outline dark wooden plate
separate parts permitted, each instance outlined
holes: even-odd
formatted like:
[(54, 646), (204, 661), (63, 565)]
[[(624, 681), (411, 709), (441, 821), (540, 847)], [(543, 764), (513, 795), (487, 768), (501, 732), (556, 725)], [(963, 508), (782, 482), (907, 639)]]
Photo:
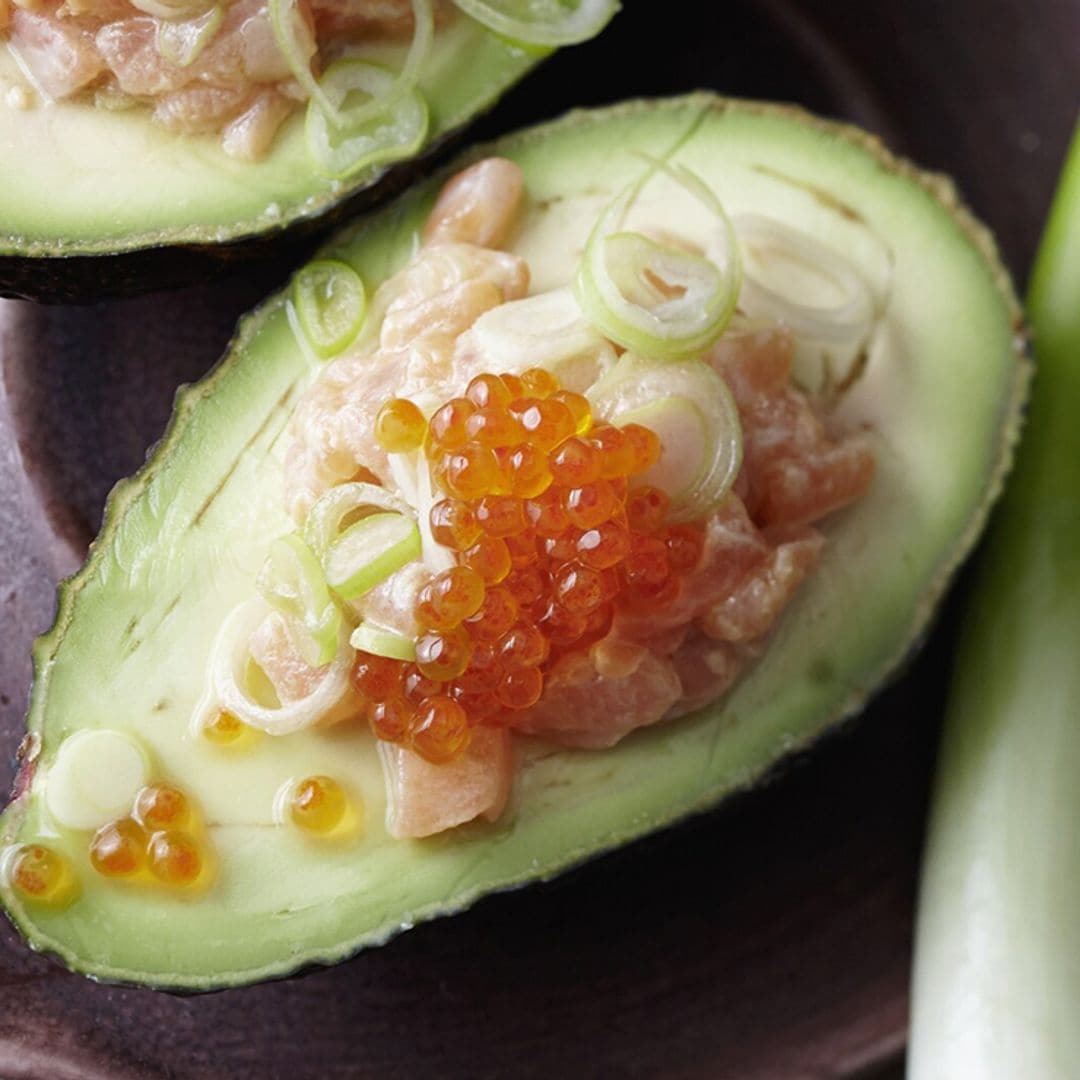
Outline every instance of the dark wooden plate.
[[(0, 932), (0, 1076), (25, 1078), (248, 1077), (868, 1077), (896, 1062), (904, 1047), (913, 902), (923, 817), (956, 613), (955, 601), (920, 655), (860, 720), (786, 768), (778, 780), (712, 814), (608, 856), (553, 883), (484, 900), (466, 915), (428, 925), (344, 964), (284, 982), (193, 999), (96, 986), (29, 952), (6, 925)], [(728, 93), (789, 100), (866, 125), (917, 160), (955, 175), (975, 208), (997, 230), (1008, 262), (1023, 280), (1080, 94), (1080, 0), (873, 3), (838, 0), (708, 2), (627, 0), (627, 8), (601, 42), (557, 57), (482, 124), (485, 135), (582, 105), (709, 86)], [(265, 264), (236, 278), (168, 295), (78, 309), (48, 309), (10, 302), (0, 307), (4, 380), (0, 410), (0, 788), (9, 784), (30, 679), (29, 644), (50, 622), (55, 581), (80, 561), (112, 482), (135, 469), (164, 426), (176, 384), (202, 375), (226, 344), (234, 319), (286, 276), (288, 266)]]

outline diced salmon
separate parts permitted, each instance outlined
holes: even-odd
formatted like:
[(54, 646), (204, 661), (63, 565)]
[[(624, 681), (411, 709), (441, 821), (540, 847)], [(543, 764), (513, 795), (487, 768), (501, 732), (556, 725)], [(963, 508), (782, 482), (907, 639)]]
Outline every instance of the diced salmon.
[(94, 47), (94, 37), (74, 21), (60, 19), (49, 13), (36, 13), (16, 7), (11, 13), (8, 43), (24, 64), (41, 90), (53, 99), (65, 98), (93, 82), (106, 68)]
[(132, 5), (126, 0), (64, 0), (56, 13), (63, 18), (73, 17), (83, 19), (85, 24), (92, 20), (96, 25), (132, 16)]
[(358, 615), (382, 628), (411, 639), (415, 638), (421, 633), (415, 617), (418, 593), (432, 577), (432, 573), (421, 561), (413, 561), (392, 574), (352, 604)]
[[(381, 286), (376, 295), (375, 307), (386, 311), (380, 333), (380, 343), (384, 349), (400, 349), (425, 331), (417, 319), (416, 309), (435, 298), (452, 296), (455, 288), (467, 282), (481, 282), (493, 285), (504, 300), (520, 299), (528, 290), (529, 276), (527, 263), (517, 256), (464, 243), (445, 243), (427, 247), (405, 268)], [(457, 312), (443, 301), (440, 332), (458, 334), (468, 328), (487, 307), (477, 310), (464, 308)]]
[(631, 731), (658, 722), (681, 697), (682, 686), (674, 664), (643, 649), (635, 669), (619, 677), (605, 677), (599, 674), (592, 656), (574, 653), (560, 660), (548, 675), (541, 700), (530, 709), (513, 715), (514, 729), (567, 746), (593, 749), (613, 746)]
[(866, 491), (874, 474), (874, 456), (868, 440), (857, 435), (831, 439), (809, 398), (788, 383), (794, 346), (790, 334), (781, 328), (767, 328), (726, 339), (712, 349), (708, 359), (728, 383), (738, 407), (743, 429), (744, 463), (736, 490), (743, 497), (754, 521), (761, 527), (812, 523), (860, 498)]
[(681, 683), (683, 694), (669, 714), (670, 718), (684, 715), (719, 699), (731, 688), (744, 666), (744, 657), (730, 644), (714, 641), (696, 632), (674, 652), (671, 659)]
[(486, 158), (457, 174), (443, 186), (424, 228), (423, 239), (426, 244), (464, 242), (488, 248), (501, 248), (507, 240), (517, 216), (523, 188), (523, 174), (519, 165), (502, 158)]
[(306, 663), (296, 645), (283, 616), (277, 612), (273, 612), (262, 621), (252, 635), (249, 644), (250, 655), (269, 679), (280, 701), (287, 702), (301, 699), (309, 695), (318, 685), (323, 675), (323, 669), (312, 667)]
[[(314, 692), (325, 675), (326, 668), (309, 666), (303, 658), (281, 612), (273, 611), (257, 627), (248, 642), (249, 654), (252, 660), (263, 672), (281, 703), (301, 700)], [(341, 695), (335, 703), (318, 721), (323, 725), (328, 725), (356, 717), (361, 708), (360, 700), (349, 682), (345, 680)]]
[(148, 97), (166, 94), (180, 89), (195, 78), (195, 64), (184, 67), (171, 63), (159, 53), (156, 45), (157, 21), (149, 16), (138, 16), (106, 24), (96, 34), (95, 43), (104, 62), (116, 78), (120, 89), (129, 94)]
[(226, 88), (197, 83), (169, 93), (157, 99), (154, 109), (154, 118), (169, 130), (185, 134), (193, 134), (218, 130), (223, 123), (243, 109), (250, 97), (250, 91), (242, 86)]
[[(414, 30), (411, 0), (314, 0), (312, 8), (319, 35), (326, 38), (347, 37), (374, 37), (409, 38)], [(433, 5), (436, 25), (445, 24), (453, 10), (449, 0), (435, 0)]]
[(496, 283), (482, 278), (464, 281), (406, 307), (398, 307), (388, 313), (383, 325), (381, 337), (383, 348), (395, 351), (412, 350), (403, 380), (417, 390), (426, 390), (453, 381), (454, 342), (458, 335), (472, 325), (479, 316), (504, 302), (505, 294)]
[(512, 778), (512, 757), (509, 732), (501, 729), (478, 727), (473, 729), (469, 745), (461, 756), (446, 764), (434, 765), (411, 751), (382, 741), (379, 746), (388, 797), (386, 828), (396, 838), (417, 838), (429, 836), (480, 817), (493, 822), (501, 815), (509, 795)]
[(715, 640), (731, 642), (748, 642), (766, 636), (803, 581), (820, 557), (825, 539), (814, 530), (807, 528), (793, 538), (779, 544), (771, 553), (767, 562), (756, 572), (749, 574), (725, 597), (711, 606), (698, 620), (698, 624), (707, 636)]
[(618, 615), (613, 631), (616, 635), (643, 642), (651, 642), (658, 636), (687, 625), (699, 614), (724, 597), (755, 569), (763, 565), (769, 556), (770, 546), (750, 519), (741, 500), (731, 492), (706, 523), (705, 544), (700, 566), (685, 578), (678, 596), (662, 611), (639, 615), (625, 612)]
[[(245, 87), (289, 79), (291, 72), (274, 38), (266, 4), (261, 0), (240, 0), (227, 9), (225, 21), (213, 40), (191, 64), (184, 66), (172, 63), (160, 54), (156, 44), (158, 21), (154, 18), (139, 16), (107, 24), (97, 32), (95, 39), (98, 50), (124, 92), (137, 96), (152, 97), (178, 90), (196, 81), (218, 87)], [(305, 19), (299, 24), (298, 45), (302, 55), (310, 58), (316, 51), (315, 38)], [(304, 12), (304, 0), (299, 1)]]
[(300, 522), (319, 495), (335, 484), (350, 479), (362, 465), (369, 469), (384, 483), (392, 482), (385, 452), (374, 438), (374, 420), (383, 403), (396, 394), (401, 379), (402, 357), (387, 352), (359, 356), (343, 357), (329, 364), (304, 395), (290, 423), (294, 441), (287, 452), (285, 466), (285, 502), (287, 511)]
[(344, 356), (332, 362), (306, 392), (290, 425), (294, 440), (286, 456), (286, 507), (299, 521), (316, 498), (329, 487), (352, 477), (361, 467), (371, 470), (383, 484), (393, 485), (385, 452), (374, 438), (374, 420), (379, 409), (391, 397), (442, 398), (464, 389), (453, 367), (453, 340), (494, 304), (521, 296), (528, 287), (527, 266), (521, 258), (465, 244), (447, 244), (426, 248), (409, 266), (381, 285), (371, 306), (386, 313), (380, 331), (381, 349), (361, 356)]
[(787, 388), (793, 359), (794, 341), (789, 331), (775, 323), (734, 334), (725, 335), (712, 348), (705, 358), (724, 378), (741, 412), (749, 409), (760, 396), (780, 393)]
[(270, 89), (258, 93), (247, 109), (229, 123), (223, 133), (223, 147), (226, 153), (241, 160), (254, 161), (262, 159), (268, 152), (281, 125), (294, 109), (294, 103), (276, 90)]
[(757, 514), (762, 526), (809, 524), (858, 500), (868, 489), (875, 471), (875, 457), (868, 440), (858, 436), (849, 436), (838, 444), (818, 443), (810, 453), (777, 458), (762, 468), (760, 476), (755, 485), (758, 494)]

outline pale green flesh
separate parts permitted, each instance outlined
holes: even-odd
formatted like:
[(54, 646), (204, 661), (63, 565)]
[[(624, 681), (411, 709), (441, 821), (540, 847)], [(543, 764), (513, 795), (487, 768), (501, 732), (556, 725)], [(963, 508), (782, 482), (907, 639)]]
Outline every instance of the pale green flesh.
[[(198, 989), (246, 982), (341, 958), (422, 919), (458, 910), (488, 891), (543, 877), (721, 799), (855, 709), (898, 661), (922, 628), (949, 572), (971, 543), (1008, 460), (1027, 370), (1014, 349), (1015, 304), (983, 234), (947, 197), (849, 132), (789, 112), (696, 97), (580, 115), (485, 148), (521, 162), (531, 199), (515, 246), (532, 262), (534, 292), (568, 281), (597, 213), (644, 166), (628, 152), (671, 153), (714, 185), (730, 212), (765, 210), (846, 251), (874, 273), (883, 239), (896, 256), (887, 348), (871, 355), (866, 375), (842, 407), (850, 422), (868, 421), (877, 433), (879, 470), (870, 494), (858, 507), (830, 521), (826, 559), (784, 618), (766, 654), (721, 706), (634, 734), (609, 751), (568, 751), (521, 740), (512, 802), (497, 825), (473, 825), (427, 841), (394, 841), (385, 834), (383, 784), (372, 738), (357, 725), (273, 739), (236, 754), (190, 738), (187, 725), (202, 689), (213, 627), (252, 590), (267, 538), (290, 528), (281, 508), (282, 430), (299, 393), (315, 372), (292, 337), (282, 296), (271, 300), (244, 324), (228, 361), (185, 395), (163, 447), (139, 477), (117, 489), (91, 563), (64, 591), (56, 629), (40, 643), (30, 727), (42, 735), (42, 752), (29, 800), (5, 812), (0, 835), (10, 841), (43, 835), (40, 791), (62, 737), (81, 727), (112, 726), (133, 732), (148, 746), (162, 774), (181, 783), (204, 809), (217, 853), (220, 877), (210, 892), (188, 900), (102, 882), (85, 863), (86, 836), (62, 834), (52, 840), (74, 860), (84, 895), (61, 914), (25, 906), (8, 891), (3, 900), (31, 942), (95, 977)], [(324, 846), (272, 821), (273, 795), (286, 779), (321, 772), (334, 776), (364, 805), (366, 829), (359, 840)], [(352, 263), (370, 291), (405, 260), (438, 184), (434, 180), (345, 236), (326, 253)], [(875, 236), (804, 188), (775, 178), (777, 172), (828, 191), (865, 220)]]
[[(0, 254), (47, 255), (111, 253), (160, 244), (224, 242), (320, 214), (351, 191), (374, 183), (385, 169), (368, 170), (342, 183), (318, 176), (305, 144), (303, 108), (287, 120), (266, 159), (255, 164), (232, 159), (222, 151), (218, 135), (176, 137), (151, 121), (149, 108), (111, 112), (84, 101), (41, 104), (23, 111), (5, 104), (3, 89), (22, 79), (12, 56), (0, 40)], [(462, 14), (438, 33), (419, 85), (430, 108), (429, 141), (449, 133), (488, 106), (538, 62), (538, 53), (527, 53), (499, 39)], [(354, 53), (396, 69), (403, 62), (404, 46), (367, 46)]]

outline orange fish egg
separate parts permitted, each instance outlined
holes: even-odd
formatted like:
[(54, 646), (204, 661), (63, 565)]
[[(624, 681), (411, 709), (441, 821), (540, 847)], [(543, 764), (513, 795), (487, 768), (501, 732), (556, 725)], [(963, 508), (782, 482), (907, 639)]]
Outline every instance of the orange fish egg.
[(475, 403), (464, 398), (456, 398), (446, 403), (433, 414), (428, 426), (428, 437), (434, 450), (451, 450), (459, 448), (468, 441), (466, 426), (469, 417), (476, 409)]
[(108, 823), (97, 830), (91, 841), (89, 851), (91, 864), (98, 873), (110, 877), (120, 877), (133, 875), (146, 866), (149, 835), (138, 822), (129, 817)]
[(425, 700), (418, 709), (411, 735), (411, 746), (414, 751), (432, 763), (439, 764), (453, 760), (467, 747), (470, 736), (467, 717), (464, 708), (449, 695), (439, 695)]
[(134, 805), (134, 817), (150, 832), (168, 828), (175, 828), (185, 824), (189, 815), (189, 805), (187, 797), (177, 788), (165, 783), (156, 783), (147, 786), (140, 790), (136, 797)]
[(425, 676), (438, 682), (447, 682), (460, 676), (467, 667), (472, 649), (472, 645), (467, 633), (459, 628), (451, 631), (429, 631), (417, 639), (415, 646), (417, 666)]
[(416, 617), (419, 624), (426, 629), (448, 631), (460, 625), (463, 620), (475, 614), (484, 602), (485, 584), (478, 572), (467, 565), (453, 567), (437, 575), (419, 591), (416, 609)]
[(482, 535), (479, 540), (465, 552), (463, 557), (465, 565), (474, 570), (487, 585), (497, 584), (504, 580), (511, 571), (512, 565), (510, 553), (504, 540)]
[(32, 843), (21, 845), (9, 854), (5, 861), (6, 873), (12, 888), (22, 899), (47, 907), (59, 908), (67, 906), (78, 894), (78, 884), (65, 857), (48, 846)]
[(174, 886), (186, 886), (194, 883), (202, 873), (203, 860), (195, 840), (185, 832), (169, 830), (154, 833), (149, 842), (147, 853), (150, 869), (154, 876), (163, 883)]
[(428, 427), (427, 422), (420, 410), (414, 403), (406, 399), (394, 398), (384, 404), (376, 416), (374, 433), (377, 440), (384, 450), (390, 453), (410, 452), (417, 449), (422, 445)]
[(429, 523), (433, 537), (437, 543), (456, 551), (462, 551), (471, 546), (480, 536), (481, 530), (471, 506), (459, 499), (447, 498), (438, 501), (433, 504), (429, 513)]
[(369, 726), (377, 738), (390, 742), (400, 742), (406, 738), (412, 720), (413, 710), (409, 702), (399, 697), (394, 697), (384, 700), (370, 703), (366, 713)]
[(331, 832), (341, 824), (348, 808), (347, 798), (340, 785), (331, 777), (319, 775), (302, 779), (294, 787), (289, 800), (289, 817), (294, 824), (310, 832), (325, 833)]

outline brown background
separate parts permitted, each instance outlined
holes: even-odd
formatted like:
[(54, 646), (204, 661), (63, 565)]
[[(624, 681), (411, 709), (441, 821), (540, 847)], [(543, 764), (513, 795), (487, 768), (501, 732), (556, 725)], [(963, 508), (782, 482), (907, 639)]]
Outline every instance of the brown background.
[[(0, 928), (0, 1078), (523, 1077), (576, 1076), (798, 1078), (897, 1076), (905, 1034), (914, 894), (923, 818), (952, 640), (960, 609), (955, 596), (924, 650), (861, 719), (787, 767), (779, 780), (723, 809), (609, 856), (550, 884), (484, 900), (466, 915), (418, 928), (384, 948), (290, 981), (191, 999), (97, 986), (31, 954), (6, 925)], [(865, 0), (714, 2), (626, 0), (626, 9), (601, 42), (559, 55), (480, 125), (488, 135), (583, 104), (707, 87), (742, 95), (792, 100), (869, 126), (921, 163), (953, 173), (975, 208), (997, 230), (1008, 262), (1022, 282), (1080, 96), (1080, 0), (879, 3)], [(236, 317), (283, 279), (289, 267), (264, 263), (230, 279), (162, 296), (81, 308), (42, 308), (6, 301), (0, 311), (0, 787), (9, 785), (29, 681), (29, 643), (50, 621), (55, 580), (78, 564), (114, 480), (134, 470), (166, 421), (175, 385), (201, 375), (221, 352)]]

